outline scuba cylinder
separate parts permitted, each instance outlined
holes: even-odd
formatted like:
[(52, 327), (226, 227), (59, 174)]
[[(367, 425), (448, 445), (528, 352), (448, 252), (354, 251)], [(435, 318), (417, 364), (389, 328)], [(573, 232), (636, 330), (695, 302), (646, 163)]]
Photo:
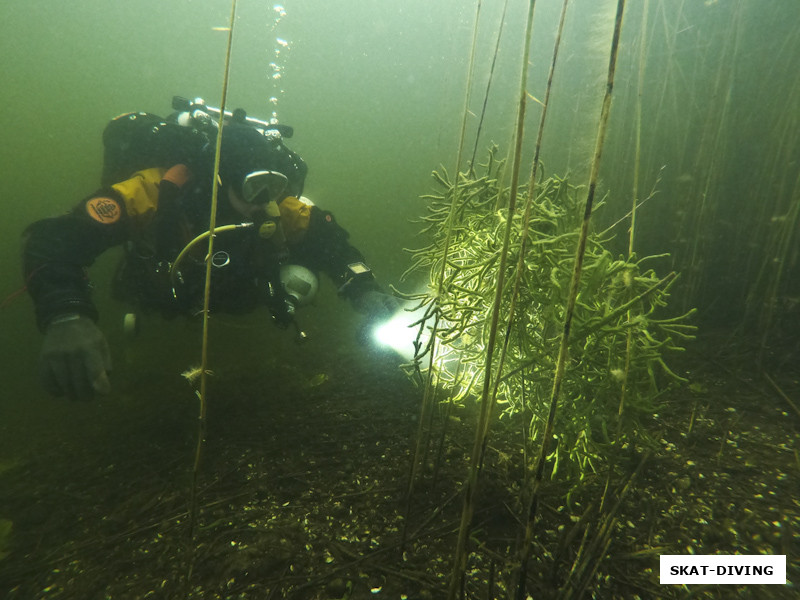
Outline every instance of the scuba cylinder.
[[(182, 125), (192, 125), (199, 123), (217, 125), (222, 112), (219, 108), (215, 108), (207, 105), (204, 99), (198, 98), (192, 100), (179, 96), (172, 96), (172, 108), (179, 113), (175, 120)], [(269, 122), (248, 116), (243, 109), (239, 108), (232, 112), (224, 110), (224, 117), (232, 122), (237, 123), (247, 124), (262, 130), (274, 130), (285, 138), (290, 138), (294, 135), (292, 126)]]

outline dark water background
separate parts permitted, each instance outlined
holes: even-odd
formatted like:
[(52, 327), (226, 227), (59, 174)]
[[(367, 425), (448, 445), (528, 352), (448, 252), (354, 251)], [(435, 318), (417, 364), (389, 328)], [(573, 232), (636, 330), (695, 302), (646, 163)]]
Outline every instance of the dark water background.
[[(640, 254), (671, 253), (659, 270), (685, 273), (676, 295), (680, 307), (699, 307), (699, 324), (738, 331), (769, 331), (779, 326), (776, 315), (765, 320), (765, 308), (782, 302), (781, 327), (798, 321), (790, 300), (798, 295), (797, 216), (790, 212), (800, 201), (800, 4), (794, 0), (653, 1), (643, 28), (643, 2), (628, 2), (601, 185), (611, 196), (597, 218), (611, 224), (629, 210), (632, 196), (637, 99), (641, 97), (640, 199), (655, 188), (659, 193), (641, 209), (636, 245)], [(452, 171), (456, 156), (475, 6), (462, 0), (286, 1), (286, 15), (277, 24), (274, 3), (241, 0), (236, 24), (228, 105), (265, 117), (273, 111), (296, 131), (290, 145), (311, 165), (305, 194), (339, 217), (384, 283), (395, 283), (408, 264), (402, 248), (419, 245), (411, 219), (423, 210), (418, 196), (430, 190), (430, 171), (442, 162)], [(0, 240), (0, 295), (12, 294), (20, 285), (19, 234), (31, 221), (64, 211), (97, 187), (101, 164), (101, 133), (109, 118), (134, 109), (167, 115), (172, 95), (202, 96), (212, 105), (219, 103), (226, 34), (213, 28), (227, 26), (230, 5), (206, 0), (111, 2), (99, 1), (6, 0), (0, 8), (1, 110), (0, 189), (4, 212)], [(604, 82), (615, 2), (572, 1), (544, 139), (543, 160), (547, 172), (570, 173), (577, 184), (586, 180)], [(0, 457), (21, 455), (92, 426), (98, 413), (136, 405), (136, 399), (119, 390), (98, 406), (73, 406), (48, 399), (35, 382), (35, 364), (40, 342), (29, 300), (23, 296), (0, 311)], [(350, 333), (357, 320), (325, 285), (315, 311), (304, 318), (315, 337), (313, 348), (301, 351), (268, 324), (265, 312), (222, 324), (212, 342), (216, 370), (256, 369), (270, 361), (308, 365), (336, 351), (362, 352)], [(519, 85), (519, 62), (527, 2), (511, 0), (479, 149), (493, 140), (508, 149)], [(140, 341), (132, 370), (156, 383), (199, 361), (198, 334), (181, 322), (152, 325)], [(528, 91), (542, 100), (561, 2), (538, 1)], [(483, 1), (470, 111), (480, 114), (503, 2)], [(122, 373), (127, 359), (120, 348), (122, 310), (108, 299), (107, 279), (114, 264), (113, 251), (93, 268), (102, 320)], [(540, 106), (530, 103), (525, 153), (531, 155)], [(281, 80), (271, 79), (277, 37), (290, 43), (279, 56)], [(467, 147), (473, 147), (477, 118), (470, 117)], [(639, 87), (640, 44), (645, 40), (643, 82)], [(620, 228), (620, 252), (627, 246), (624, 223)]]

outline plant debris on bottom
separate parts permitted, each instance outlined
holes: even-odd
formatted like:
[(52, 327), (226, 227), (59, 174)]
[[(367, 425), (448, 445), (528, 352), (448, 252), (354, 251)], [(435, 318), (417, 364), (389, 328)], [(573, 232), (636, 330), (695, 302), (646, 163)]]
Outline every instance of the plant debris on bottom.
[[(330, 375), (307, 380), (273, 378), (266, 389), (263, 374), (217, 377), (212, 384), (208, 432), (199, 479), (199, 511), (194, 539), (189, 538), (188, 510), (197, 410), (177, 377), (173, 388), (139, 383), (132, 396), (152, 400), (122, 405), (105, 424), (99, 407), (97, 427), (76, 439), (27, 457), (4, 457), (7, 467), (0, 471), (0, 517), (14, 526), (0, 566), (0, 597), (10, 600), (167, 598), (240, 599), (445, 598), (461, 508), (462, 488), (476, 413), (470, 406), (434, 419), (420, 479), (416, 480), (406, 523), (406, 495), (420, 394), (389, 362), (369, 368), (341, 355), (324, 367)], [(800, 571), (800, 417), (765, 381), (749, 356), (708, 359), (692, 356), (689, 383), (671, 390), (647, 427), (657, 447), (619, 508), (611, 543), (587, 588), (585, 598), (657, 598), (796, 597)], [(521, 448), (521, 421), (506, 419), (493, 423), (487, 463), (483, 469), (463, 596), (478, 599), (512, 597), (522, 510), (519, 496), (524, 469)], [(533, 598), (559, 598), (586, 526), (579, 517), (601, 496), (606, 474), (588, 477), (566, 501), (566, 493), (575, 482), (551, 481), (544, 490), (527, 590)], [(659, 554), (787, 554), (787, 586), (659, 586)], [(800, 381), (784, 368), (772, 378), (787, 396), (797, 398)], [(613, 468), (623, 474), (634, 467), (619, 460)]]

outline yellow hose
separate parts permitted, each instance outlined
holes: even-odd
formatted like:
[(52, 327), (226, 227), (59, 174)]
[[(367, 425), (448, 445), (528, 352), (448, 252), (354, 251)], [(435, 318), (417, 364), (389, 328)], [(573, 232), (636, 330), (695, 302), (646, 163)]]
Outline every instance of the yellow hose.
[[(178, 267), (190, 250), (198, 243), (208, 238), (211, 234), (211, 229), (199, 235), (190, 241), (180, 252), (170, 267), (170, 282), (173, 288), (175, 287), (175, 277), (178, 271)], [(254, 223), (240, 223), (221, 226), (214, 229), (214, 234), (227, 231), (243, 228), (252, 227)]]

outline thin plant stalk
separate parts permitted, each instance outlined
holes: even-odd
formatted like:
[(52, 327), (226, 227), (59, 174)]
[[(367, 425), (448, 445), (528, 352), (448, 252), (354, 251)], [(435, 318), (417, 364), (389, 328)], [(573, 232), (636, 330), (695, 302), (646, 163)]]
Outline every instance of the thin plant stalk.
[(502, 36), (508, 4), (508, 0), (505, 0), (496, 39), (494, 53), (490, 69), (480, 117), (476, 132), (472, 156), (470, 163), (470, 170), (474, 169), (476, 155), (481, 132), (488, 103), (488, 100), (499, 50), (500, 43)]
[[(642, 23), (641, 21), (637, 89), (637, 95), (635, 105), (635, 145), (632, 200), (630, 215), (628, 254), (629, 259), (633, 256), (636, 226), (636, 220), (639, 192), (639, 182), (641, 159), (642, 102), (644, 87), (644, 79), (646, 60), (647, 28), (648, 14), (650, 0), (644, 0), (642, 12)], [(629, 329), (626, 336), (626, 347), (624, 368), (617, 419), (616, 438), (620, 441), (622, 421), (628, 387), (628, 383), (633, 347), (632, 338), (633, 332)], [(627, 321), (631, 322), (632, 314), (629, 309)]]
[(642, 104), (642, 99), (644, 91), (644, 80), (646, 61), (647, 31), (648, 12), (650, 0), (644, 0), (643, 7), (640, 40), (637, 85), (637, 94), (635, 106), (635, 147), (632, 198), (631, 216), (628, 251), (629, 256), (633, 254), (634, 247), (637, 207), (639, 192), (639, 182), (641, 159)]
[[(683, 124), (677, 109), (678, 102), (674, 97), (674, 89), (677, 88), (676, 82), (681, 81), (684, 75), (675, 73), (679, 68), (673, 59), (664, 68), (665, 72), (660, 78), (660, 88), (654, 91), (653, 97), (657, 100), (657, 104), (653, 111), (653, 121), (650, 126), (654, 130), (662, 130), (664, 126), (664, 121), (668, 121), (672, 128)], [(675, 56), (675, 49), (678, 45), (677, 38), (684, 15), (684, 7), (686, 0), (670, 0), (667, 4), (663, 0), (659, 0), (656, 12), (661, 14), (661, 21), (664, 29), (663, 34), (666, 55), (668, 59)], [(657, 168), (655, 162), (663, 159), (657, 153), (651, 152), (647, 172), (651, 172)], [(684, 127), (680, 137), (685, 141), (689, 127)], [(667, 108), (665, 104), (669, 97), (673, 97), (673, 106)], [(668, 7), (672, 10), (672, 15), (667, 15)]]
[(587, 196), (565, 315), (565, 319), (553, 383), (548, 416), (542, 439), (527, 517), (516, 596), (517, 600), (523, 600), (527, 575), (527, 568), (531, 553), (534, 527), (538, 506), (539, 489), (542, 481), (552, 436), (560, 391), (564, 376), (568, 352), (571, 324), (577, 298), (597, 183), (610, 111), (620, 36), (626, 0), (618, 0), (606, 83), (606, 89), (601, 110)]
[(761, 328), (762, 332), (758, 358), (759, 365), (761, 365), (765, 354), (768, 348), (768, 342), (772, 330), (775, 308), (778, 301), (778, 293), (783, 282), (784, 272), (787, 267), (789, 251), (792, 249), (798, 226), (800, 222), (800, 172), (795, 183), (795, 200), (792, 204), (789, 212), (785, 217), (784, 225), (778, 239), (775, 270), (765, 296), (765, 307), (761, 316)]
[[(763, 181), (782, 182), (769, 196), (773, 202), (763, 201), (758, 204), (759, 211), (753, 219), (740, 219), (738, 236), (754, 239), (767, 239), (767, 244), (760, 244), (762, 253), (748, 251), (744, 253), (743, 262), (746, 266), (738, 271), (742, 281), (754, 282), (749, 286), (745, 312), (745, 321), (751, 320), (754, 312), (764, 311), (754, 324), (766, 334), (771, 328), (768, 312), (775, 300), (768, 291), (764, 297), (763, 276), (782, 263), (775, 262), (776, 237), (773, 231), (776, 225), (795, 227), (788, 222), (788, 215), (784, 218), (779, 215), (786, 210), (786, 202), (789, 201), (789, 213), (796, 202), (792, 198), (797, 189), (791, 189), (794, 178), (787, 174), (786, 166), (791, 164), (800, 148), (800, 117), (800, 80), (796, 79), (787, 82), (775, 72), (800, 51), (800, 31), (796, 29), (793, 34), (785, 38), (780, 50), (768, 63), (769, 70), (762, 75), (764, 82), (774, 82), (770, 85), (755, 86), (761, 91), (757, 100), (759, 106), (770, 107), (780, 103), (779, 116), (772, 125), (765, 152), (761, 156), (761, 168), (764, 176), (752, 176), (753, 187), (751, 195), (762, 197)], [(787, 257), (779, 256), (780, 261)]]
[(716, 122), (717, 126), (713, 131), (709, 128), (705, 131), (698, 156), (709, 157), (706, 173), (698, 194), (700, 201), (694, 208), (691, 231), (688, 238), (692, 245), (688, 249), (689, 274), (686, 284), (686, 306), (700, 297), (707, 282), (698, 267), (703, 254), (708, 251), (706, 233), (713, 214), (713, 184), (718, 186), (717, 166), (724, 163), (727, 137), (735, 81), (735, 68), (739, 61), (739, 45), (741, 34), (741, 3), (737, 2), (730, 25), (732, 32), (726, 39), (722, 50), (720, 63), (713, 87), (714, 95), (723, 97), (720, 106), (709, 104), (706, 122), (713, 123), (712, 118), (718, 115)]
[(516, 128), (515, 150), (510, 187), (508, 213), (501, 252), (491, 316), (491, 322), (485, 352), (484, 382), (481, 397), (481, 409), (472, 452), (460, 524), (448, 594), (449, 600), (455, 600), (457, 595), (466, 566), (466, 547), (474, 513), (474, 503), (478, 485), (479, 466), (485, 435), (488, 431), (491, 405), (490, 400), (492, 361), (496, 341), (500, 310), (510, 238), (516, 206), (518, 183), (521, 160), (525, 112), (527, 97), (527, 82), (528, 62), (533, 24), (535, 0), (530, 0), (521, 68), (520, 88), (518, 94), (518, 110)]
[[(611, 542), (611, 536), (618, 521), (617, 513), (624, 499), (633, 486), (649, 458), (649, 451), (642, 456), (637, 467), (629, 476), (623, 485), (612, 494), (613, 500), (611, 507), (607, 512), (603, 513), (601, 508), (599, 513), (604, 515), (596, 527), (594, 539), (586, 546), (586, 551), (580, 561), (576, 560), (570, 573), (570, 577), (563, 587), (559, 596), (559, 600), (570, 600), (584, 597), (584, 593), (601, 562), (607, 552)], [(609, 489), (607, 484), (600, 507), (605, 504)], [(594, 524), (590, 523), (587, 527), (587, 532), (593, 528)], [(572, 583), (573, 577), (577, 578), (577, 583)]]
[(212, 266), (210, 258), (213, 254), (219, 187), (218, 178), (222, 137), (224, 125), (224, 118), (228, 87), (231, 53), (237, 0), (232, 0), (227, 42), (221, 99), (219, 127), (217, 134), (214, 163), (210, 217), (205, 279), (203, 313), (203, 324), (200, 375), (198, 428), (192, 476), (190, 517), (189, 522), (190, 537), (194, 537), (198, 508), (198, 478), (206, 431), (208, 363), (210, 290), (211, 286), (211, 270)]
[(474, 25), (472, 45), (469, 63), (464, 105), (462, 115), (462, 121), (454, 174), (453, 189), (453, 194), (448, 221), (448, 228), (442, 255), (442, 263), (437, 282), (437, 297), (442, 292), (454, 221), (455, 210), (457, 206), (461, 163), (466, 132), (466, 126), (469, 113), (469, 106), (474, 67), (474, 63), (477, 45), (478, 26), (482, 0), (478, 0)]
[[(543, 106), (541, 113), (527, 193), (526, 205), (522, 220), (522, 229), (519, 254), (516, 266), (514, 283), (510, 303), (505, 332), (491, 397), (493, 406), (496, 401), (510, 338), (522, 276), (525, 271), (525, 257), (527, 253), (527, 249), (530, 225), (530, 216), (532, 204), (536, 197), (536, 179), (543, 136), (552, 87), (552, 83), (558, 55), (569, 0), (564, 0), (562, 6), (552, 59), (549, 71)], [(484, 432), (484, 452), (486, 441), (486, 432)]]
[[(458, 198), (459, 174), (465, 137), (472, 83), (477, 42), (478, 26), (482, 1), (478, 0), (476, 7), (471, 51), (468, 69), (460, 135), (456, 161), (455, 178), (453, 185), (452, 199), (449, 211), (447, 233), (442, 253), (441, 268), (437, 278), (435, 303), (443, 292), (445, 274)], [(406, 515), (401, 545), (401, 550), (404, 546), (410, 513), (411, 502), (420, 459), (422, 444), (422, 425), (433, 401), (433, 362), (436, 350), (437, 331), (439, 319), (437, 312), (431, 332), (430, 360), (420, 412), (420, 422), (409, 474), (409, 478), (406, 493)]]

